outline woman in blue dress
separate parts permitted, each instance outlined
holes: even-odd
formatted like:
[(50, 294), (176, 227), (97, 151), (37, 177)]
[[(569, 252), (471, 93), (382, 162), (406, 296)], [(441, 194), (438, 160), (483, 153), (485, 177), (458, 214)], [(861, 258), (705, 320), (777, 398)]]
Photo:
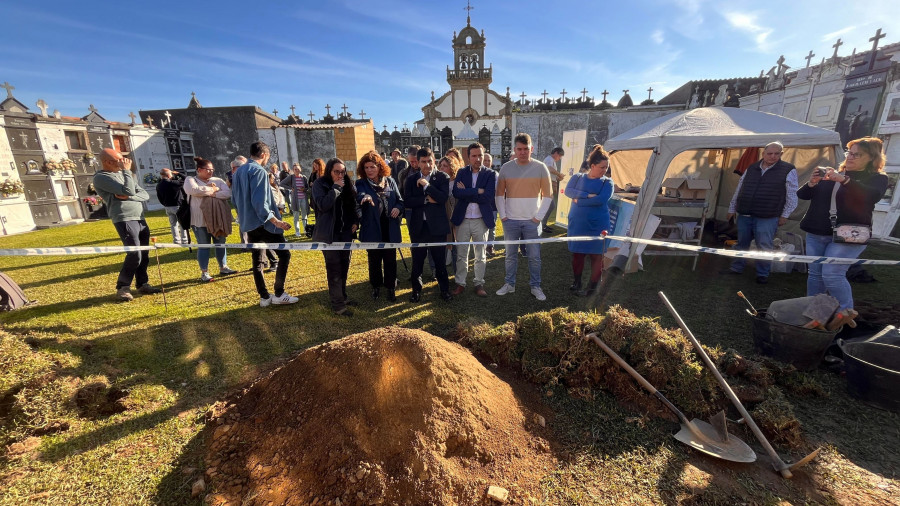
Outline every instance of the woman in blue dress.
[[(572, 176), (565, 190), (565, 195), (572, 200), (568, 218), (568, 236), (599, 236), (610, 229), (610, 219), (608, 203), (614, 189), (614, 183), (606, 174), (609, 167), (609, 154), (598, 143), (588, 156), (587, 163), (590, 169), (585, 173), (580, 173)], [(597, 294), (603, 266), (604, 240), (574, 241), (568, 243), (569, 250), (573, 253), (572, 264), (574, 280), (570, 289), (582, 296), (592, 296)], [(585, 262), (589, 256), (591, 263), (591, 275), (587, 290), (582, 290), (582, 278)]]

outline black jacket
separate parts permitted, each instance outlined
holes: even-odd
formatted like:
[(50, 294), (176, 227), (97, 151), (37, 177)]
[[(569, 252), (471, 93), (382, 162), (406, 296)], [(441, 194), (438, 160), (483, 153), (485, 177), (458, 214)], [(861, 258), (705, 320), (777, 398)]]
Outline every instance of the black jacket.
[(172, 179), (160, 179), (156, 186), (157, 197), (161, 205), (168, 207), (176, 207), (180, 205), (184, 197), (182, 190), (184, 182), (183, 176), (177, 175), (173, 175)]
[(345, 174), (343, 187), (335, 186), (327, 177), (318, 177), (312, 185), (312, 194), (316, 209), (316, 221), (312, 238), (314, 242), (331, 243), (336, 240), (342, 241), (350, 235), (353, 225), (358, 225), (357, 205), (354, 193), (354, 185)]
[[(445, 235), (450, 233), (450, 227), (446, 209), (446, 202), (449, 197), (449, 176), (435, 168), (429, 175), (430, 184), (424, 189), (416, 183), (423, 177), (420, 171), (409, 174), (405, 181), (405, 191), (403, 197), (406, 208), (411, 210), (411, 215), (407, 223), (409, 231), (411, 237), (418, 237), (422, 231), (423, 224), (427, 219), (429, 232), (433, 235)], [(428, 202), (426, 198), (430, 196), (436, 203)]]
[[(847, 174), (851, 179), (847, 184), (840, 187), (836, 195), (837, 213), (837, 224), (852, 224), (871, 225), (874, 207), (885, 195), (888, 184), (888, 178), (885, 174), (862, 171), (854, 171)], [(809, 208), (800, 223), (800, 228), (808, 233), (827, 236), (832, 234), (830, 218), (831, 196), (836, 182), (822, 180), (812, 188), (806, 183), (797, 190), (797, 198), (810, 201)]]

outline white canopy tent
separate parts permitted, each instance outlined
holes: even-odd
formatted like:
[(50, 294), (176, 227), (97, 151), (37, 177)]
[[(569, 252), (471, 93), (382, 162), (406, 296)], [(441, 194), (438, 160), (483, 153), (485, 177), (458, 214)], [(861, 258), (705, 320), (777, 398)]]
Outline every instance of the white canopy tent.
[[(616, 151), (611, 156), (612, 178), (620, 188), (629, 184), (641, 187), (632, 221), (631, 231), (643, 230), (663, 181), (668, 177), (706, 178), (711, 180), (719, 215), (724, 215), (740, 176), (732, 172), (746, 148), (761, 148), (773, 141), (779, 141), (786, 147), (782, 159), (797, 166), (800, 184), (804, 184), (813, 169), (819, 165), (835, 166), (843, 157), (839, 133), (812, 126), (777, 115), (738, 108), (698, 108), (657, 118), (608, 140), (603, 147), (609, 151)], [(807, 207), (802, 200), (792, 219), (798, 221)]]

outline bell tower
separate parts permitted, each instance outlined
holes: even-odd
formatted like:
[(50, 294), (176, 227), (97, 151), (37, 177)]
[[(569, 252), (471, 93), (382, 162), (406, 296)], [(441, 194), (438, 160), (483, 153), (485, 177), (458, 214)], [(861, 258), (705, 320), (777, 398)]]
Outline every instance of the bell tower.
[(492, 66), (485, 67), (484, 58), (485, 39), (483, 31), (479, 33), (471, 24), (470, 16), (467, 15), (467, 26), (462, 29), (458, 35), (454, 32), (453, 40), (454, 60), (454, 69), (447, 68), (447, 80), (451, 87), (474, 85), (489, 85), (492, 81)]

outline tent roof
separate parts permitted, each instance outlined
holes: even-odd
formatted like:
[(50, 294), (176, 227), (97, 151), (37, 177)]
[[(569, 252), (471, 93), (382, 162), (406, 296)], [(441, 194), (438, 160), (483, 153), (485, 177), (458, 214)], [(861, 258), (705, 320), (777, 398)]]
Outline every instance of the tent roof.
[(699, 148), (722, 148), (759, 147), (776, 140), (787, 146), (840, 145), (840, 138), (837, 132), (813, 126), (773, 114), (737, 108), (709, 108), (693, 109), (657, 118), (625, 132), (607, 141), (604, 146), (608, 150), (629, 150), (657, 148), (664, 144), (676, 152)]

